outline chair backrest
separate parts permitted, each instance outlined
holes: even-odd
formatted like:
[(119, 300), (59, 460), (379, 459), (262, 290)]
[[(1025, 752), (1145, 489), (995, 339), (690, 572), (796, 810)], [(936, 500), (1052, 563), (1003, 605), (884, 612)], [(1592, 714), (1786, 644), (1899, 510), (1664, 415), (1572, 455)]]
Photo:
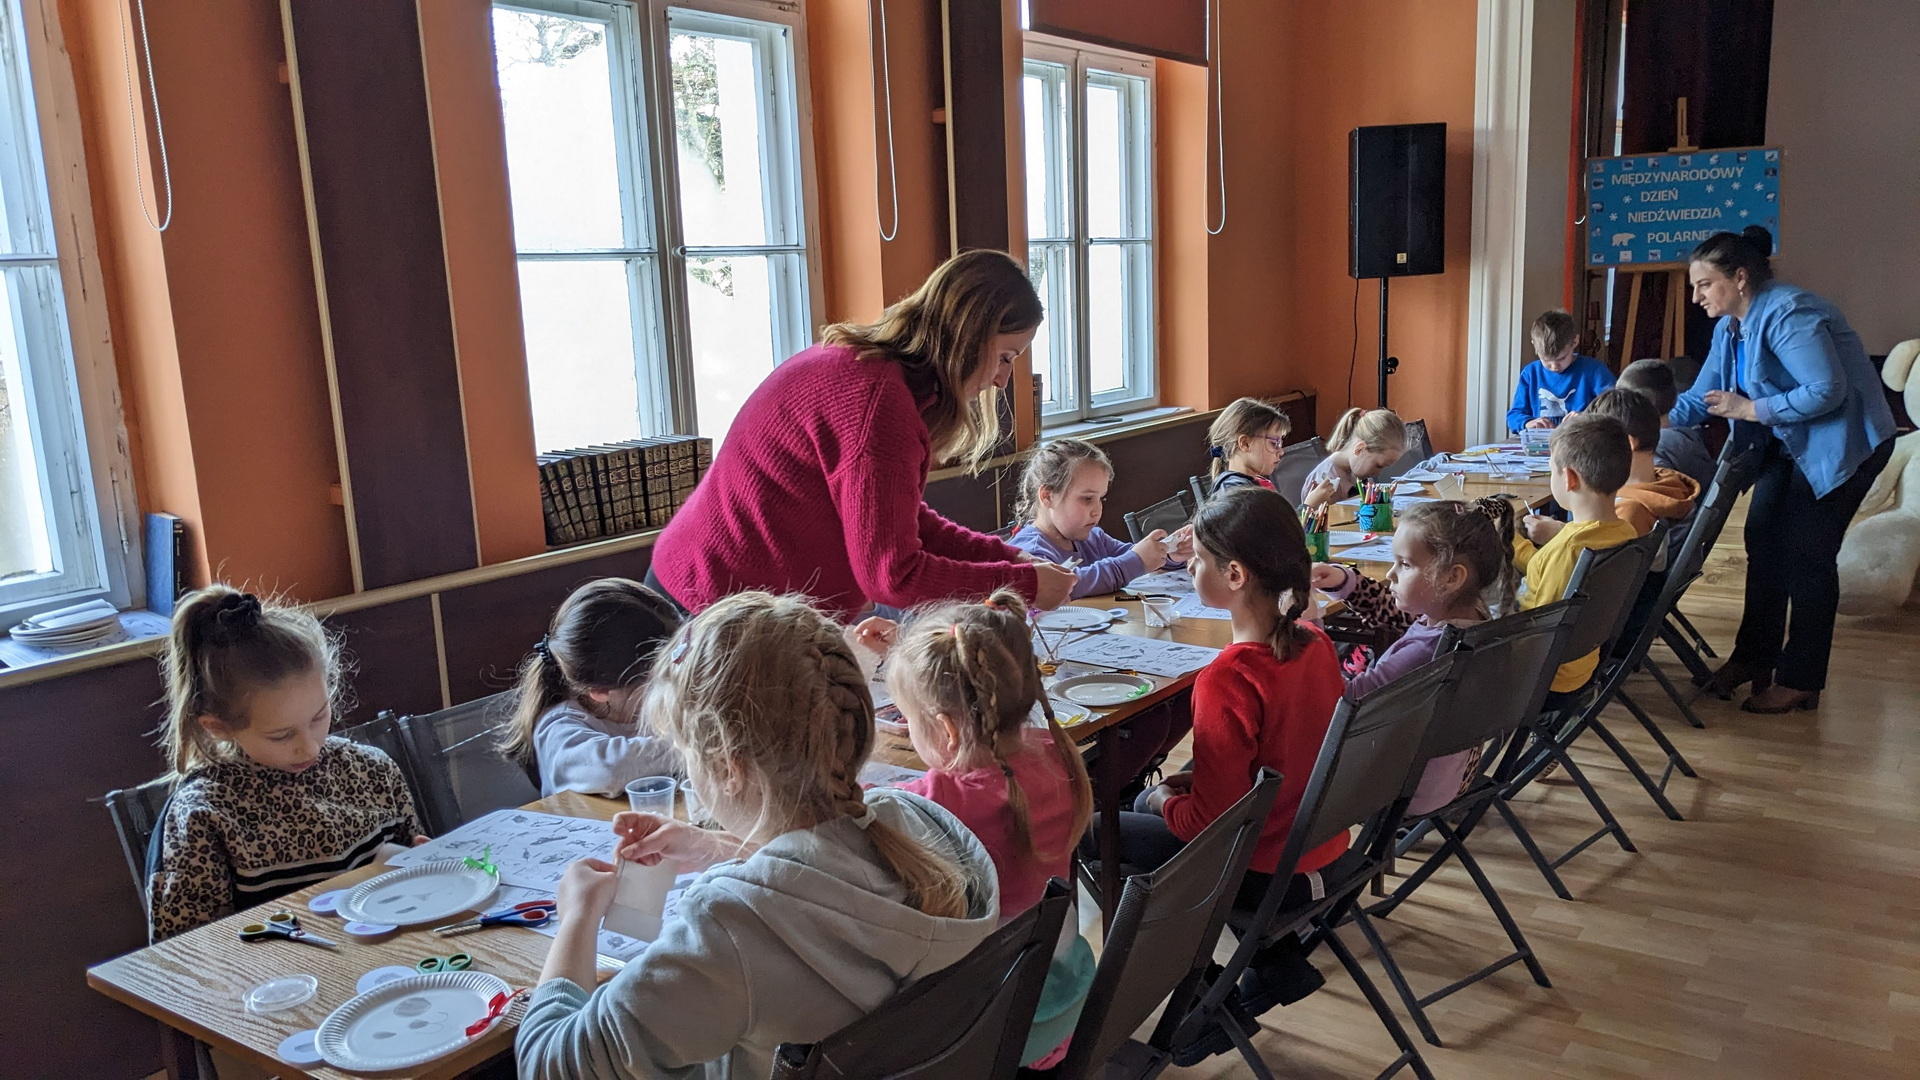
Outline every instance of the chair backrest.
[(1596, 650), (1608, 649), (1618, 637), (1631, 613), (1632, 605), (1647, 577), (1656, 551), (1665, 541), (1664, 521), (1647, 535), (1611, 548), (1582, 550), (1562, 598), (1584, 595), (1587, 600), (1572, 628), (1564, 655), (1568, 658), (1583, 657)]
[(1425, 420), (1406, 421), (1407, 449), (1401, 458), (1383, 470), (1379, 475), (1379, 479), (1393, 479), (1413, 470), (1421, 463), (1433, 456), (1432, 444)]
[(816, 1044), (782, 1044), (776, 1050), (772, 1075), (776, 1080), (869, 1080), (884, 1077), (911, 1077), (920, 1080), (990, 1080), (1015, 1077), (1070, 901), (1067, 885), (1054, 878), (1040, 903), (1007, 923), (957, 963), (918, 980), (876, 1010)]
[(1185, 525), (1191, 518), (1197, 505), (1191, 492), (1183, 490), (1168, 498), (1137, 511), (1124, 514), (1124, 521), (1133, 542), (1138, 543), (1156, 528), (1170, 533)]
[(1269, 477), (1276, 490), (1286, 497), (1291, 504), (1298, 504), (1307, 477), (1320, 462), (1328, 456), (1324, 443), (1317, 435), (1300, 442), (1283, 447), (1280, 461)]
[(1630, 649), (1624, 654), (1630, 666), (1637, 666), (1659, 637), (1669, 613), (1675, 609), (1687, 590), (1702, 574), (1705, 561), (1722, 531), (1742, 490), (1731, 478), (1742, 466), (1740, 456), (1722, 455), (1713, 484), (1699, 503), (1690, 526), (1676, 554), (1669, 562), (1665, 581), (1656, 600)]
[[(1578, 596), (1463, 628), (1449, 627), (1442, 639), (1440, 651), (1457, 653), (1458, 665), (1454, 673), (1455, 689), (1428, 725), (1419, 757), (1423, 761), (1467, 750), (1515, 730), (1539, 713), (1560, 662), (1574, 620), (1587, 600)], [(1416, 770), (1409, 778), (1416, 787), (1422, 772)]]
[(398, 715), (393, 710), (381, 710), (374, 719), (334, 732), (339, 736), (359, 744), (379, 749), (393, 761), (402, 773), (417, 810), (424, 816), (427, 797), (414, 758), (414, 752), (402, 732)]
[(422, 803), (417, 807), (429, 832), (438, 835), (494, 810), (522, 805), (540, 799), (540, 792), (517, 763), (509, 761), (497, 751), (498, 725), (504, 720), (510, 693), (497, 694), (433, 713), (405, 716), (399, 719), (400, 732), (418, 779)]
[(140, 902), (142, 913), (146, 910), (153, 840), (174, 788), (172, 780), (163, 778), (150, 781), (131, 788), (119, 789), (107, 793), (103, 800), (114, 826)]
[(1067, 1055), (1053, 1075), (1058, 1080), (1079, 1080), (1099, 1070), (1164, 1001), (1161, 1035), (1171, 1036), (1173, 1024), (1186, 1014), (1198, 988), (1282, 780), (1277, 772), (1262, 768), (1251, 790), (1153, 873), (1129, 877), (1104, 938), (1102, 954)]
[(1196, 506), (1204, 504), (1211, 495), (1213, 486), (1211, 476), (1205, 475), (1189, 476), (1188, 487)]

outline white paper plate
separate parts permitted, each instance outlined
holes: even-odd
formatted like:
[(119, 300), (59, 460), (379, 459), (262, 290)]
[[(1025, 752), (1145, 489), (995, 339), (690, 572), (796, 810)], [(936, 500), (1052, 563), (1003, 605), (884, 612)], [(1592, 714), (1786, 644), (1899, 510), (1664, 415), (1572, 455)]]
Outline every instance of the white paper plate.
[(1141, 676), (1112, 673), (1099, 673), (1079, 676), (1058, 681), (1052, 686), (1050, 694), (1076, 704), (1092, 707), (1108, 707), (1122, 704), (1151, 692), (1154, 683)]
[(1086, 706), (1066, 700), (1054, 694), (1050, 694), (1049, 698), (1055, 721), (1063, 727), (1069, 727), (1087, 721), (1094, 716), (1093, 710)]
[(464, 861), (448, 859), (423, 863), (380, 875), (352, 888), (338, 903), (338, 914), (345, 919), (370, 923), (408, 926), (439, 921), (467, 911), (484, 909), (498, 888), (498, 877), (466, 865)]
[(317, 1048), (326, 1062), (336, 1068), (360, 1072), (388, 1071), (423, 1064), (457, 1050), (470, 1041), (465, 1028), (488, 1014), (493, 996), (511, 992), (511, 986), (495, 975), (471, 970), (420, 975), (393, 981), (354, 997), (329, 1014), (318, 1029)]
[[(1107, 627), (1115, 618), (1108, 610), (1070, 605), (1040, 614), (1034, 619), (1034, 625), (1039, 629), (1049, 631), (1068, 631), (1089, 630)], [(1125, 609), (1120, 609), (1123, 617)]]

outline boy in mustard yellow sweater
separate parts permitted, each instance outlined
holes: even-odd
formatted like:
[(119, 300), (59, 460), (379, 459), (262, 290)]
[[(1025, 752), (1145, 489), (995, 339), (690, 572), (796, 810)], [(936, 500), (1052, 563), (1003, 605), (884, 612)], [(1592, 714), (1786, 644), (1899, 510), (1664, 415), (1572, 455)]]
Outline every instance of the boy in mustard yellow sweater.
[[(1584, 413), (1567, 418), (1554, 432), (1551, 447), (1551, 488), (1556, 502), (1568, 512), (1571, 520), (1541, 545), (1528, 562), (1519, 604), (1524, 611), (1563, 598), (1582, 550), (1605, 549), (1633, 540), (1638, 534), (1634, 526), (1620, 517), (1616, 510), (1615, 495), (1628, 480), (1633, 463), (1633, 452), (1625, 427), (1613, 417)], [(1579, 690), (1592, 678), (1599, 660), (1597, 651), (1563, 662), (1550, 688), (1557, 695)]]

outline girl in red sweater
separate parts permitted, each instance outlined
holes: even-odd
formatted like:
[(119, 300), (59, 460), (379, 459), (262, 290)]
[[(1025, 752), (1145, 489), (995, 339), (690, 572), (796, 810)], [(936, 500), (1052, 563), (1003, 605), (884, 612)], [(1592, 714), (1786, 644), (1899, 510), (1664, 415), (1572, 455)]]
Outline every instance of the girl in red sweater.
[[(1259, 768), (1272, 767), (1284, 777), (1235, 904), (1248, 909), (1258, 906), (1274, 873), (1345, 684), (1332, 642), (1320, 628), (1300, 620), (1311, 602), (1311, 563), (1299, 521), (1287, 499), (1272, 490), (1245, 487), (1221, 492), (1202, 506), (1194, 521), (1195, 551), (1191, 564), (1197, 591), (1205, 604), (1230, 611), (1233, 643), (1197, 676), (1192, 694), (1194, 759), (1189, 771), (1172, 775), (1137, 799), (1134, 813), (1121, 815), (1122, 844), (1128, 865), (1146, 869), (1159, 866), (1250, 790)], [(1311, 993), (1322, 981), (1292, 938), (1258, 955), (1242, 984), (1242, 1002), (1251, 1016)], [(1348, 850), (1344, 833), (1303, 854), (1289, 887), (1288, 905), (1324, 894), (1317, 872)]]

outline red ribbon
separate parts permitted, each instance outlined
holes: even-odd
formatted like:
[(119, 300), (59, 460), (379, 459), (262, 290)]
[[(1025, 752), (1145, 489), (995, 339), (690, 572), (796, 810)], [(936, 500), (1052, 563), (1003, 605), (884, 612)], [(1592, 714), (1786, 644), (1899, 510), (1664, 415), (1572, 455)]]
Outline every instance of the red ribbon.
[(511, 993), (498, 993), (489, 1001), (489, 1010), (487, 1014), (466, 1028), (466, 1036), (475, 1037), (483, 1033), (498, 1019), (502, 1016), (513, 1001), (526, 991), (515, 991)]

